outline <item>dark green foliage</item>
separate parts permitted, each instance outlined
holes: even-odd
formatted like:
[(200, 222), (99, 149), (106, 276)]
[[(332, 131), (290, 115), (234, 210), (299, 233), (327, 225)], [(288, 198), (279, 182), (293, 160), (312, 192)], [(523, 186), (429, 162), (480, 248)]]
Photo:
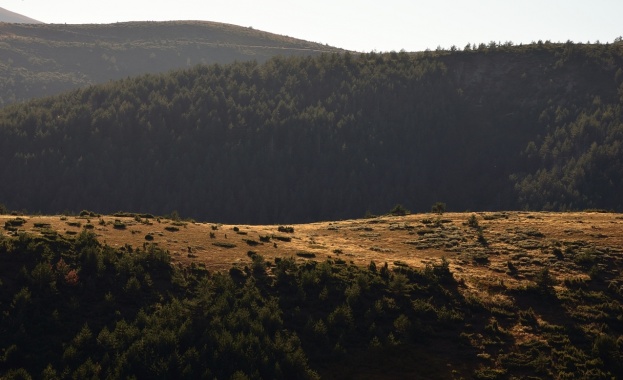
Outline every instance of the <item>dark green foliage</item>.
[(118, 220), (115, 220), (113, 224), (113, 228), (122, 230), (126, 228), (126, 224), (123, 222), (117, 219)]
[(14, 230), (18, 227), (22, 226), (26, 221), (25, 219), (21, 218), (17, 217), (19, 218), (11, 219), (6, 221), (5, 220), (4, 229), (9, 230)]
[[(423, 378), (621, 378), (621, 297), (614, 285), (612, 289), (596, 288), (591, 281), (569, 289), (562, 298), (553, 292), (551, 275), (545, 270), (534, 277), (535, 285), (549, 295), (544, 303), (543, 292), (517, 290), (505, 295), (517, 298), (516, 306), (490, 305), (462, 296), (445, 259), (418, 271), (401, 263), (392, 270), (372, 264), (367, 268), (313, 261), (298, 265), (293, 258), (277, 259), (272, 266), (259, 254), (249, 251), (250, 268), (233, 267), (228, 274), (208, 273), (197, 265), (174, 270), (167, 252), (152, 246), (130, 252), (101, 245), (92, 232), (83, 230), (73, 241), (52, 242), (22, 234), (16, 239), (0, 238), (0, 378), (258, 378), (379, 377), (405, 378), (405, 373), (417, 373)], [(515, 343), (507, 330), (518, 323), (531, 338)], [(591, 329), (598, 323), (599, 331)]]
[(397, 205), (393, 207), (390, 211), (391, 216), (392, 215), (399, 216), (403, 216), (411, 212), (408, 211), (410, 210), (405, 209), (401, 204), (397, 204)]
[(233, 243), (223, 242), (213, 242), (212, 245), (223, 248), (235, 248), (236, 246), (237, 245)]
[(469, 218), (467, 222), (467, 225), (472, 228), (479, 229), (480, 229), (480, 227), (476, 214), (472, 214)]
[[(152, 210), (163, 215), (173, 208), (190, 217), (234, 223), (288, 223), (357, 217), (364, 210), (389, 210), (397, 199), (414, 212), (428, 211), (439, 198), (458, 209), (622, 209), (623, 166), (619, 144), (622, 134), (621, 85), (614, 77), (623, 63), (623, 53), (620, 45), (548, 44), (497, 47), (442, 53), (328, 54), (315, 57), (275, 58), (263, 64), (252, 62), (195, 67), (184, 71), (130, 78), (0, 110), (0, 178), (12, 178), (0, 187), (0, 197), (10, 208), (23, 208), (50, 213), (87, 207), (109, 213), (117, 209)], [(434, 213), (444, 210), (437, 203)]]
[(442, 202), (436, 202), (431, 208), (431, 212), (439, 214), (441, 214), (446, 211), (446, 204)]
[(291, 237), (285, 236), (273, 235), (272, 237), (273, 239), (285, 242), (289, 242), (291, 241)]

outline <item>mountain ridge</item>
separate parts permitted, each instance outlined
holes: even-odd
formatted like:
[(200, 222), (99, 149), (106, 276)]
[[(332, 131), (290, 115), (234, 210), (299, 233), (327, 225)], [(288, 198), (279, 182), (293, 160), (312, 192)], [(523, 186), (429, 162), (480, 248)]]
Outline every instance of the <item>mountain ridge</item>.
[(15, 23), (38, 24), (43, 24), (43, 22), (36, 20), (1, 7), (0, 8), (0, 23)]
[(337, 48), (239, 26), (207, 21), (185, 21), (151, 22), (144, 21), (109, 24), (43, 24), (39, 25), (19, 24), (0, 24), (0, 80), (0, 107), (32, 98), (52, 95), (75, 88), (148, 73), (164, 72), (174, 69), (187, 68), (199, 64), (226, 63), (248, 60), (264, 61), (275, 55), (304, 55), (344, 51)]

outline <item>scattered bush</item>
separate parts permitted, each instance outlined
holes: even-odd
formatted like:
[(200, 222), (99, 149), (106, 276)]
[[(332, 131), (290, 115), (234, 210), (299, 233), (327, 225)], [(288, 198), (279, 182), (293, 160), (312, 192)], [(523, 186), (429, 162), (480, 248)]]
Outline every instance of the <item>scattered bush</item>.
[(288, 233), (294, 233), (294, 228), (290, 226), (279, 226), (278, 229), (279, 232)]
[(179, 231), (179, 228), (175, 226), (166, 226), (164, 229), (170, 232), (175, 232)]
[(14, 219), (13, 219), (5, 221), (5, 223), (4, 228), (8, 230), (9, 229), (19, 227), (25, 224), (26, 220), (22, 218), (16, 218)]
[(284, 236), (273, 235), (272, 238), (281, 241), (286, 242), (290, 242), (292, 238)]
[(116, 219), (113, 224), (113, 228), (121, 230), (126, 229), (126, 224), (118, 219)]
[(446, 204), (442, 202), (436, 202), (431, 208), (431, 212), (439, 214), (443, 214), (446, 210)]
[(223, 248), (235, 248), (236, 246), (236, 244), (225, 242), (213, 242), (212, 245)]
[(251, 239), (243, 239), (243, 241), (244, 241), (250, 246), (256, 246), (260, 244), (258, 241)]
[(476, 214), (472, 214), (469, 219), (468, 218), (467, 224), (469, 227), (477, 229), (480, 228), (478, 220), (476, 216)]
[(406, 215), (411, 212), (405, 208), (400, 204), (396, 204), (390, 211), (390, 214), (396, 216), (402, 216)]
[(472, 257), (473, 261), (477, 263), (477, 264), (484, 265), (489, 263), (489, 258), (485, 253), (479, 252), (477, 253), (475, 253)]

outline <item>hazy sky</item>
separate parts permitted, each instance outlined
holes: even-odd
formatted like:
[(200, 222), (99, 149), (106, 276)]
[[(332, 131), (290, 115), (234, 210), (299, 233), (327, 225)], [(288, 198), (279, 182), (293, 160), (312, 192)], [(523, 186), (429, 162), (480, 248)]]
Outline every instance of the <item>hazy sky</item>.
[(447, 48), (453, 45), (462, 48), (468, 43), (506, 42), (527, 43), (540, 40), (586, 42), (612, 42), (615, 38), (623, 35), (623, 0), (524, 0), (520, 1), (502, 0), (356, 0), (351, 1), (331, 0), (300, 1), (294, 0), (123, 0), (76, 1), (64, 0), (0, 0), (0, 7), (48, 23), (108, 23), (143, 20), (159, 21), (174, 20), (205, 20), (234, 24), (362, 52), (400, 50), (419, 51), (440, 46)]

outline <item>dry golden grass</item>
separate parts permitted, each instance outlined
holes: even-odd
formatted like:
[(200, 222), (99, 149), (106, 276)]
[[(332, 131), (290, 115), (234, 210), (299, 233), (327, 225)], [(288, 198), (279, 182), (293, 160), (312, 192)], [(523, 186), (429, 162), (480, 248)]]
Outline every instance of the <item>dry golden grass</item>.
[[(210, 270), (227, 270), (233, 265), (246, 265), (250, 263), (249, 250), (261, 255), (267, 260), (293, 257), (298, 261), (312, 260), (323, 261), (328, 259), (365, 266), (374, 261), (378, 267), (386, 262), (391, 266), (402, 265), (421, 267), (447, 259), (456, 279), (465, 283), (467, 289), (482, 293), (492, 289), (496, 297), (503, 297), (495, 290), (501, 287), (516, 287), (532, 281), (536, 273), (547, 268), (558, 285), (566, 278), (587, 278), (587, 270), (578, 265), (578, 254), (588, 252), (595, 255), (609, 255), (608, 262), (618, 263), (612, 268), (598, 268), (603, 271), (614, 270), (620, 266), (623, 249), (623, 214), (584, 212), (555, 213), (545, 212), (482, 212), (473, 213), (416, 214), (404, 216), (383, 216), (374, 218), (292, 225), (294, 233), (280, 232), (278, 225), (226, 225), (214, 223), (175, 222), (167, 219), (136, 219), (132, 217), (21, 216), (27, 221), (17, 230), (37, 234), (50, 229), (67, 238), (74, 236), (89, 224), (101, 242), (117, 248), (129, 246), (136, 248), (153, 243), (169, 251), (175, 265), (185, 266), (194, 263)], [(479, 229), (468, 225), (468, 220), (475, 214)], [(114, 228), (115, 220), (125, 224), (125, 229)], [(1, 224), (16, 216), (0, 216)], [(314, 254), (313, 258), (302, 257), (299, 253)], [(491, 299), (491, 302), (503, 302), (503, 299)], [(153, 236), (153, 240), (145, 240), (147, 235)]]

